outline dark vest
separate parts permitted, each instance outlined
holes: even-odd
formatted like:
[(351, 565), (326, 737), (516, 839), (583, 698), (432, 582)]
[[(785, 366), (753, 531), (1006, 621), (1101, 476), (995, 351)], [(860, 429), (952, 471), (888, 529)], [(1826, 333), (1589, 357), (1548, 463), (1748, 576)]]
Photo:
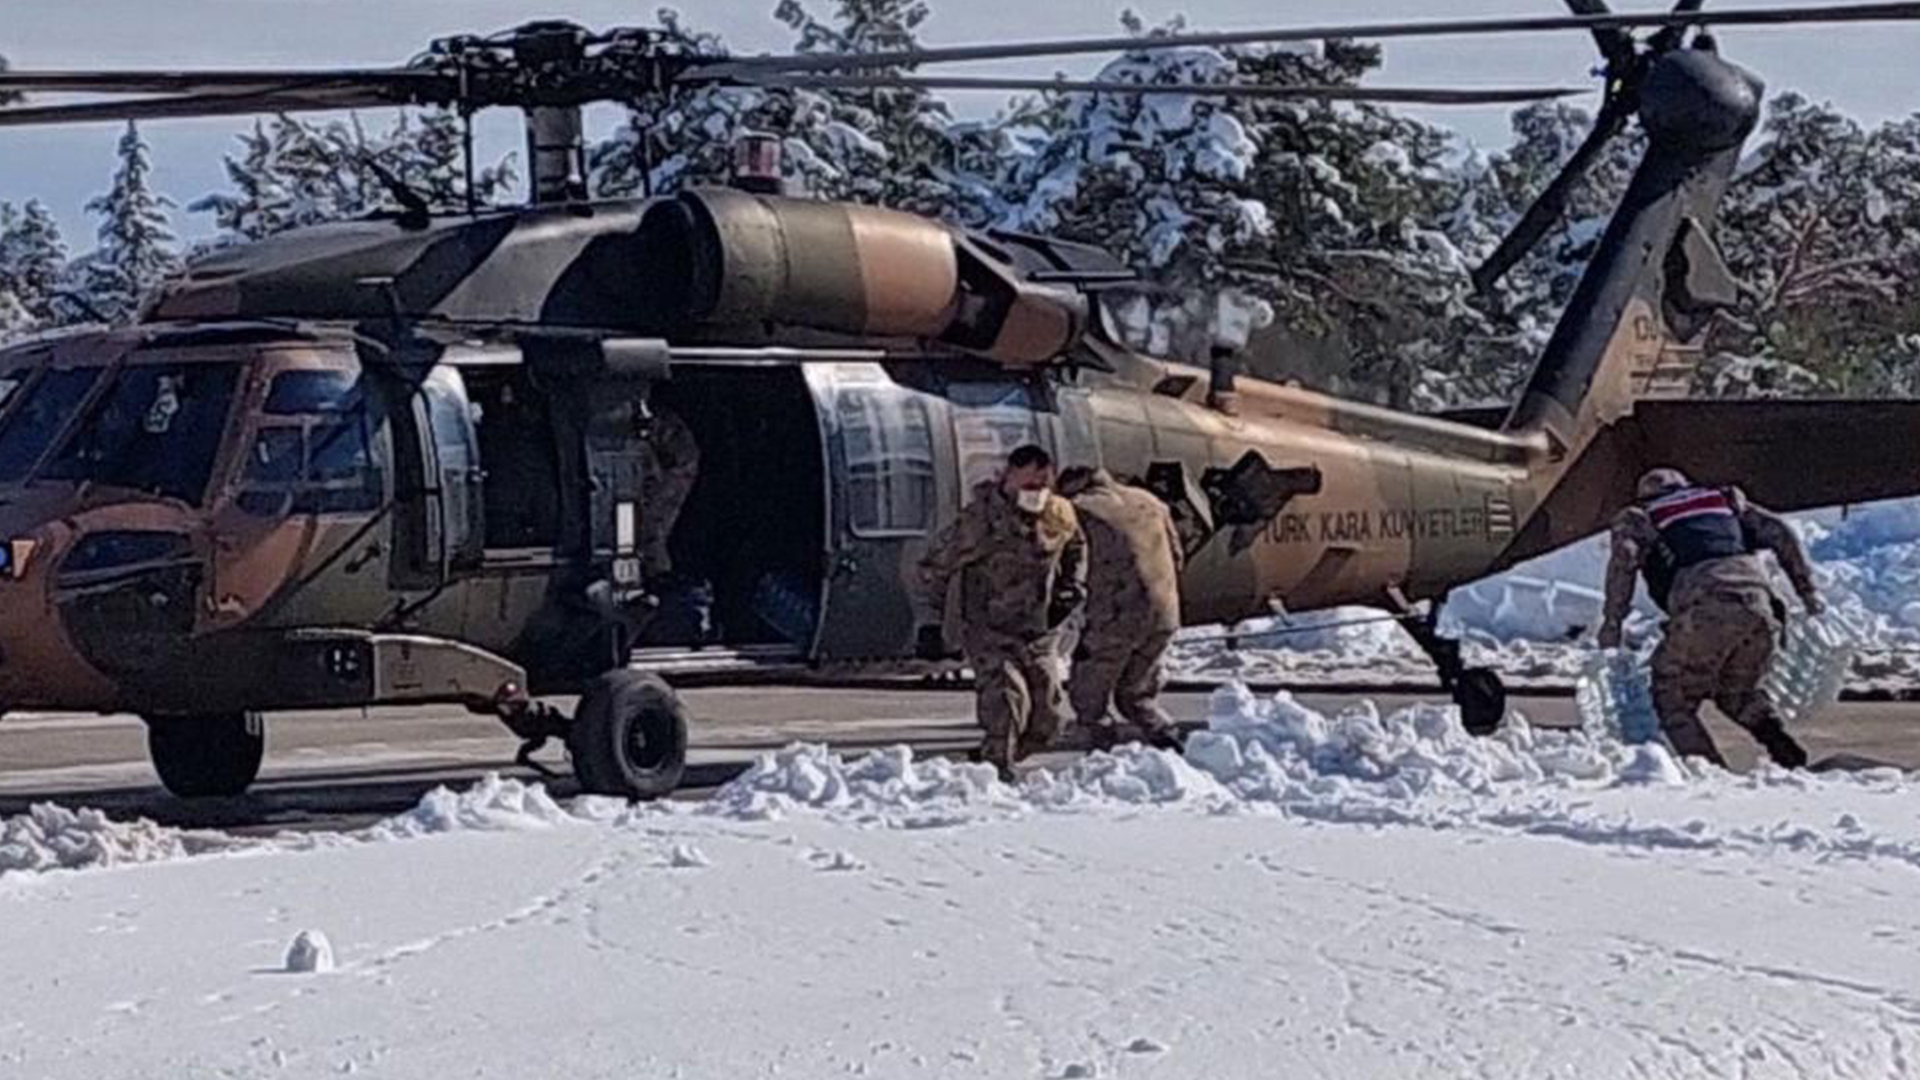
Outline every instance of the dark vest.
[(1703, 562), (1750, 553), (1751, 549), (1729, 494), (1723, 490), (1691, 487), (1653, 499), (1644, 505), (1660, 537), (1642, 567), (1650, 596), (1663, 612), (1667, 610), (1672, 587), (1680, 571)]

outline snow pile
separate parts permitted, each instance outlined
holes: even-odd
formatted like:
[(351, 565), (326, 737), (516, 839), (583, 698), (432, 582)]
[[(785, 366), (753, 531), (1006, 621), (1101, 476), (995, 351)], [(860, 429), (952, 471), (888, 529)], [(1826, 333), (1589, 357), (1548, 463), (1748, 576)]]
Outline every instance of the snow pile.
[(27, 814), (0, 820), (0, 877), (9, 873), (110, 866), (170, 860), (204, 852), (232, 850), (246, 846), (247, 842), (214, 834), (184, 832), (163, 827), (150, 821), (116, 822), (96, 809), (71, 810), (50, 804), (36, 804)]
[[(426, 794), (415, 808), (367, 830), (372, 839), (398, 839), (456, 832), (491, 832), (539, 830), (581, 821), (585, 815), (579, 815), (555, 801), (542, 784), (531, 784), (489, 773), (469, 789), (457, 792), (443, 785)], [(584, 809), (599, 810), (599, 801), (590, 801)]]
[(1178, 754), (1138, 745), (1127, 745), (1110, 752), (1096, 752), (1056, 774), (1045, 769), (1027, 778), (1022, 785), (1022, 797), (1038, 806), (1057, 809), (1118, 804), (1132, 805), (1194, 803), (1222, 806), (1233, 798), (1208, 772)]
[(1422, 705), (1385, 717), (1369, 702), (1330, 717), (1303, 706), (1285, 692), (1263, 701), (1238, 685), (1215, 692), (1208, 729), (1190, 738), (1187, 755), (1242, 798), (1286, 804), (1348, 794), (1357, 782), (1384, 798), (1407, 801), (1435, 792), (1486, 794), (1502, 783), (1538, 783), (1562, 778), (1609, 783), (1618, 778), (1629, 751), (1624, 747), (1599, 743), (1580, 733), (1536, 733), (1524, 725), (1510, 725), (1493, 739), (1468, 736), (1452, 709)]
[(849, 761), (818, 744), (795, 744), (777, 752), (762, 755), (755, 764), (702, 805), (702, 812), (743, 820), (772, 820), (798, 809), (828, 811), (839, 817), (868, 822), (914, 826), (941, 824), (965, 819), (973, 811), (1009, 808), (1017, 802), (1012, 789), (999, 782), (992, 766), (935, 759), (917, 760), (908, 746), (887, 747)]

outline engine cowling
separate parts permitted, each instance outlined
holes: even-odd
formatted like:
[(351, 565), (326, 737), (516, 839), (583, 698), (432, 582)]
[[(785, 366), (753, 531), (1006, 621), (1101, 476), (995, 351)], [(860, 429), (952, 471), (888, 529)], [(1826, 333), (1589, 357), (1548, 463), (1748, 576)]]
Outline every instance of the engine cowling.
[(790, 199), (723, 189), (703, 189), (651, 207), (642, 222), (640, 250), (648, 264), (649, 305), (669, 309), (690, 323), (709, 325), (786, 325), (857, 336), (934, 339), (1007, 364), (1051, 363), (1076, 342), (1087, 324), (1086, 300), (1078, 291), (1030, 281), (988, 245), (935, 221), (902, 212), (848, 204)]

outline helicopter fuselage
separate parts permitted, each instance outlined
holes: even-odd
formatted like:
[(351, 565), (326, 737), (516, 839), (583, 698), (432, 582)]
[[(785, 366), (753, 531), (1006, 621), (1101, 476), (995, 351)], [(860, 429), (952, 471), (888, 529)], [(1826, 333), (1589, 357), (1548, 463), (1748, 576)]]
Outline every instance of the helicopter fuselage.
[[(1272, 611), (1384, 600), (1383, 582), (1417, 599), (1487, 571), (1513, 543), (1537, 446), (1511, 436), (1344, 403), (1305, 391), (1242, 380), (1233, 415), (1208, 405), (1206, 373), (1169, 364), (1101, 371), (1012, 371), (959, 357), (859, 349), (662, 347), (644, 378), (546, 370), (509, 344), (478, 342), (444, 347), (430, 364), (369, 363), (351, 326), (145, 325), (17, 348), (0, 358), (7, 407), (0, 414), (0, 536), (11, 556), (0, 581), (0, 701), (15, 709), (197, 712), (454, 700), (482, 707), (500, 694), (568, 692), (637, 646), (730, 648), (822, 667), (893, 666), (923, 660), (916, 630), (943, 618), (937, 598), (921, 596), (914, 567), (925, 546), (1017, 444), (1039, 442), (1066, 464), (1095, 464), (1158, 489), (1187, 517), (1194, 548), (1184, 583), (1187, 622), (1220, 623)], [(643, 417), (650, 408), (678, 411), (703, 447), (700, 479), (673, 532), (677, 574), (712, 588), (713, 627), (676, 631), (626, 603), (644, 592), (632, 569), (646, 490)], [(1252, 453), (1281, 484), (1246, 520), (1234, 521), (1233, 473)]]

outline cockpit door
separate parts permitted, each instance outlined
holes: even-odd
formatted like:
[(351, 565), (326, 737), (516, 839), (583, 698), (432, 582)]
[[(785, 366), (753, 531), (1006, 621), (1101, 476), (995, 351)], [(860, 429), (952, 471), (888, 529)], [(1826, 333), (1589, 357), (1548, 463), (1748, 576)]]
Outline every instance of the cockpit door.
[(821, 659), (844, 660), (901, 656), (911, 647), (916, 621), (911, 597), (917, 562), (935, 521), (938, 494), (934, 431), (938, 399), (895, 383), (876, 365), (847, 364), (810, 367), (808, 377), (826, 435), (829, 551), (821, 627), (815, 651)]
[(395, 541), (400, 557), (394, 564), (395, 586), (434, 589), (480, 563), (483, 513), (480, 486), (481, 477), (472, 414), (463, 379), (456, 367), (441, 365), (426, 373), (408, 407), (395, 415), (403, 421), (394, 428), (399, 481), (396, 485)]

